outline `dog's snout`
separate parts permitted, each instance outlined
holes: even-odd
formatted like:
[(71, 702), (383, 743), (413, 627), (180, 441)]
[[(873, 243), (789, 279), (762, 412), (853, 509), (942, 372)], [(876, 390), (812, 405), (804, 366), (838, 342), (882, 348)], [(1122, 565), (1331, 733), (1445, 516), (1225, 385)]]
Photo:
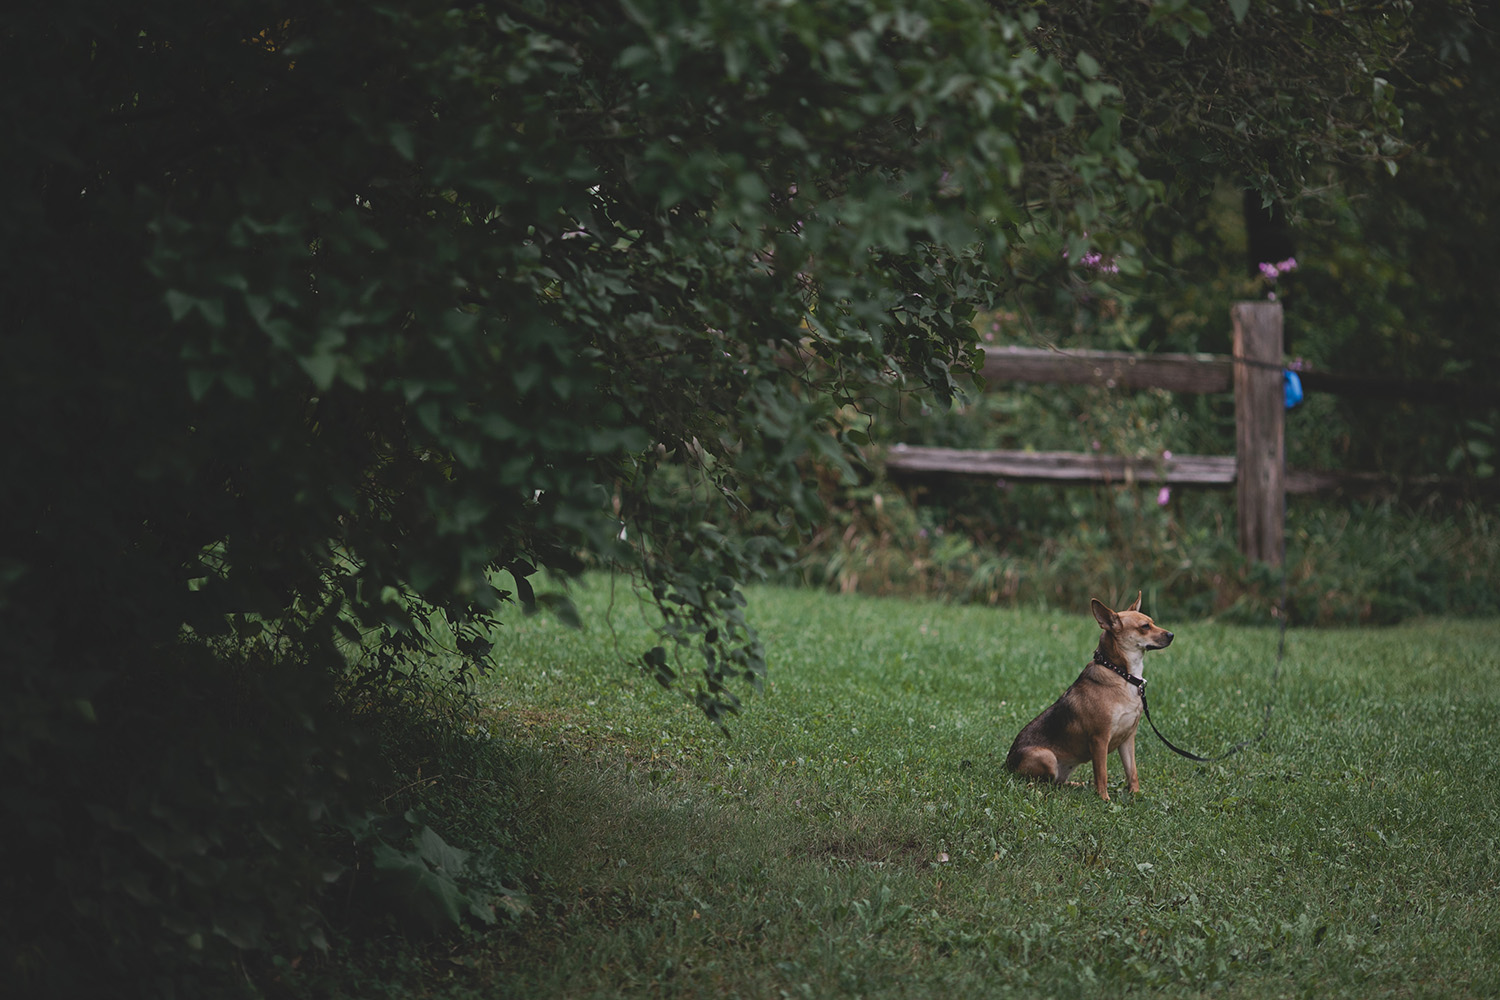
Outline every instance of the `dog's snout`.
[(1174, 634), (1169, 631), (1164, 631), (1164, 636), (1163, 645), (1170, 644), (1174, 638)]

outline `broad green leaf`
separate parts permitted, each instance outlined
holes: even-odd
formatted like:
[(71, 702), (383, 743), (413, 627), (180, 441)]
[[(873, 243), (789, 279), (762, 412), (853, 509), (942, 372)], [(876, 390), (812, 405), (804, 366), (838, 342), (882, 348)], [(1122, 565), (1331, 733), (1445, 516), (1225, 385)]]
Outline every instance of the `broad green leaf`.
[(318, 390), (325, 391), (331, 386), (338, 372), (339, 362), (338, 356), (330, 353), (322, 353), (298, 358), (298, 363), (311, 379)]
[(193, 297), (177, 290), (167, 290), (164, 297), (173, 321), (181, 320), (188, 312), (192, 311), (196, 301)]

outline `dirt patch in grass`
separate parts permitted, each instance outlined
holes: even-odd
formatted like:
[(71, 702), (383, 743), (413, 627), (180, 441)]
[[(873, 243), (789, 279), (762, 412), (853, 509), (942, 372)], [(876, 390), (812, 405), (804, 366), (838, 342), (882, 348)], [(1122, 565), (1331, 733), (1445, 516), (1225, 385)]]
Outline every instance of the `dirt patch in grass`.
[(811, 835), (809, 854), (836, 863), (906, 866), (922, 864), (932, 861), (930, 846), (915, 829), (904, 829), (867, 816), (853, 816), (845, 826), (817, 831)]

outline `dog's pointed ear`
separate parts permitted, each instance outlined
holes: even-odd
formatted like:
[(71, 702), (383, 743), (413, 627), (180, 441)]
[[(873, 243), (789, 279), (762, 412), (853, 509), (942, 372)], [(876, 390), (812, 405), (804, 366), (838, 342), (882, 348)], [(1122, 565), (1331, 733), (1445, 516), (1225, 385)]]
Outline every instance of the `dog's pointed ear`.
[(1126, 610), (1134, 612), (1139, 612), (1142, 596), (1142, 592), (1138, 590), (1138, 595), (1134, 602)]
[(1096, 620), (1102, 629), (1110, 629), (1117, 619), (1116, 613), (1096, 599), (1091, 599), (1091, 609)]

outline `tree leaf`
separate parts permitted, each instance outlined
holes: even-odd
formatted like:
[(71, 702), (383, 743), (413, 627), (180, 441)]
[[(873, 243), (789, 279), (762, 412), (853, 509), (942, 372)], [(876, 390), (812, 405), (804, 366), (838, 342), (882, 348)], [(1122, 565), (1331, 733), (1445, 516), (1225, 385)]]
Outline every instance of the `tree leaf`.
[(333, 383), (337, 375), (339, 359), (336, 355), (328, 353), (299, 357), (298, 362), (302, 369), (308, 374), (316, 388), (320, 391), (326, 391)]

